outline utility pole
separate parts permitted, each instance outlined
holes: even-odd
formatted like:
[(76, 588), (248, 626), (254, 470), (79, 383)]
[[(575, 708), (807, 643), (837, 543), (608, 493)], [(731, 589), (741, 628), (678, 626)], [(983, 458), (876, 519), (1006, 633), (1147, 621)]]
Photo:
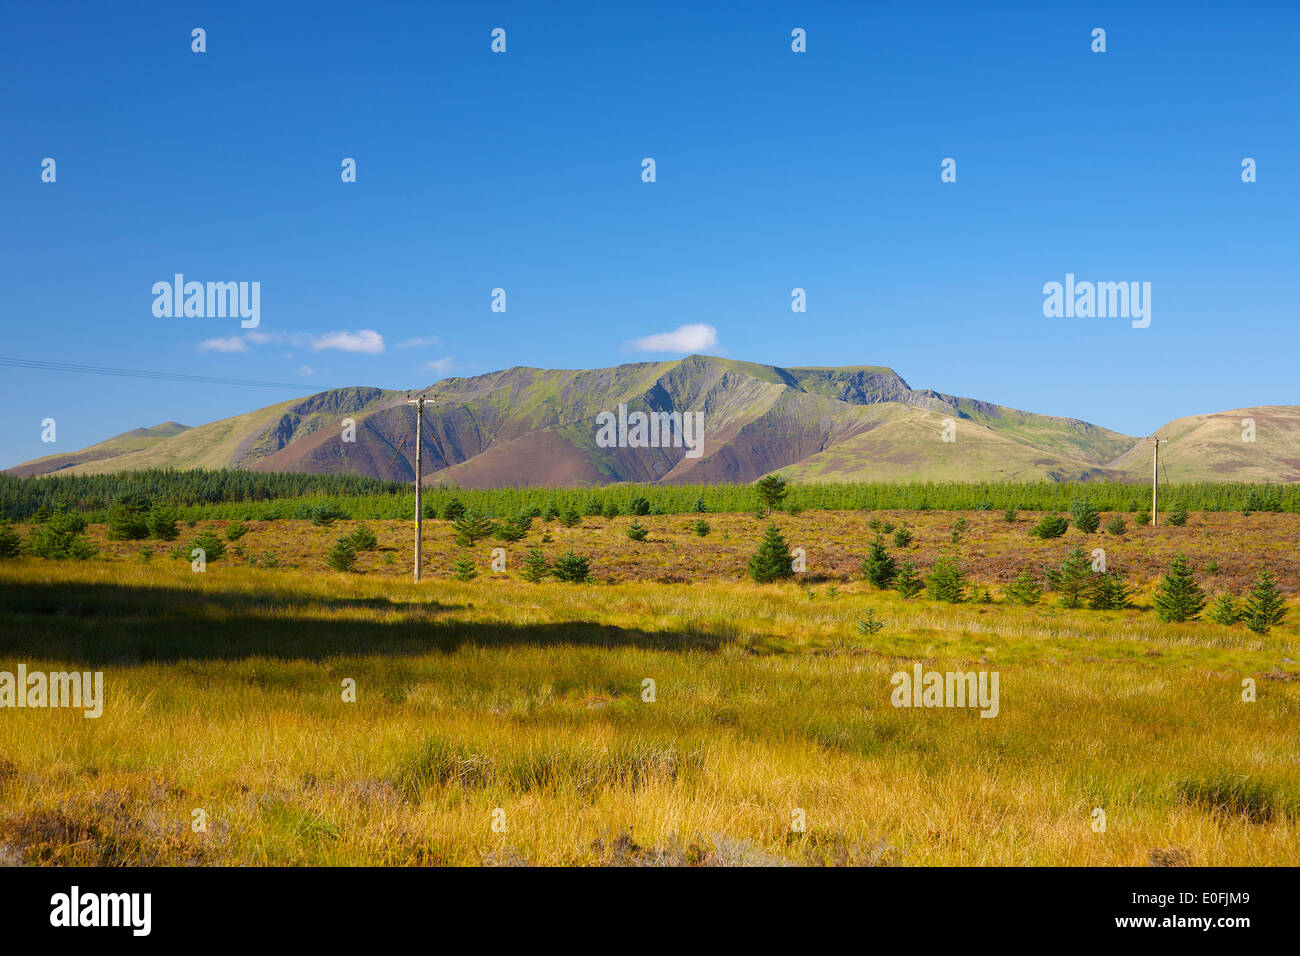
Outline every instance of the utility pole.
[(1152, 436), (1145, 439), (1154, 446), (1153, 469), (1151, 523), (1154, 528), (1157, 523), (1157, 495), (1158, 473), (1158, 463), (1159, 445), (1168, 441), (1157, 436)]
[(414, 580), (417, 584), (420, 580), (422, 560), (421, 555), (422, 523), (422, 433), (423, 409), (425, 404), (436, 404), (436, 395), (427, 399), (423, 394), (415, 399), (408, 400), (407, 404), (415, 405), (417, 411), (415, 437), (415, 530), (414, 553)]

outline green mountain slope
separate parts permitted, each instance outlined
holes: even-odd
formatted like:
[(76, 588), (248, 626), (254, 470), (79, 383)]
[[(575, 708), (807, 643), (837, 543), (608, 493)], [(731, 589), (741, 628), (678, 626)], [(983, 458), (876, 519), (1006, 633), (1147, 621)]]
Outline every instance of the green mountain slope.
[[(891, 368), (867, 365), (838, 368), (788, 368), (694, 354), (683, 359), (586, 370), (549, 370), (521, 367), (436, 383), (438, 403), (424, 413), (425, 480), (471, 487), (640, 481), (684, 482), (749, 481), (777, 470), (796, 480), (1029, 480), (1144, 479), (1151, 449), (1145, 442), (1083, 421), (1041, 415), (910, 386)], [(414, 416), (405, 392), (367, 387), (332, 389), (194, 428), (171, 425), (128, 433), (78, 453), (51, 456), (10, 469), (12, 473), (102, 472), (154, 467), (224, 467), (320, 473), (355, 473), (402, 481), (413, 478)], [(1174, 480), (1296, 480), (1300, 475), (1300, 409), (1281, 407), (1199, 416), (1170, 423), (1162, 456)], [(599, 447), (595, 420), (601, 412), (617, 413), (621, 404), (631, 412), (704, 413), (703, 453), (690, 457), (682, 447)], [(1241, 443), (1239, 421), (1254, 412), (1257, 422), (1257, 442)], [(346, 422), (352, 423), (356, 441), (344, 441)]]

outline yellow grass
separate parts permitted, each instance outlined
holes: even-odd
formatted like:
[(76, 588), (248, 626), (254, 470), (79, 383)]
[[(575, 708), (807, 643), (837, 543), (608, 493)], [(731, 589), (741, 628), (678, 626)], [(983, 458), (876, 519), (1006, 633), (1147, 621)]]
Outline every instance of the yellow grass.
[[(99, 720), (68, 710), (0, 710), (0, 859), (61, 863), (378, 864), (801, 863), (882, 864), (1271, 865), (1300, 863), (1300, 695), (1294, 622), (1265, 637), (1209, 624), (1161, 625), (1147, 611), (1097, 612), (905, 601), (857, 583), (764, 586), (724, 579), (685, 584), (533, 585), (489, 573), (467, 584), (439, 578), (418, 586), (392, 577), (262, 569), (215, 561), (203, 575), (160, 557), (151, 562), (0, 562), (0, 670), (103, 670), (107, 702)], [(969, 709), (895, 709), (889, 677), (918, 661), (930, 670), (998, 670), (1001, 713), (990, 720)], [(860, 638), (855, 626), (870, 607), (887, 625), (876, 637)], [(1257, 680), (1258, 701), (1241, 701), (1244, 677)], [(357, 703), (342, 701), (344, 679), (356, 680)], [(194, 810), (207, 813), (206, 833), (191, 829)], [(1106, 831), (1093, 831), (1094, 807), (1106, 811)], [(805, 811), (806, 831), (791, 831), (794, 810)], [(642, 701), (644, 679), (655, 681), (656, 701)]]

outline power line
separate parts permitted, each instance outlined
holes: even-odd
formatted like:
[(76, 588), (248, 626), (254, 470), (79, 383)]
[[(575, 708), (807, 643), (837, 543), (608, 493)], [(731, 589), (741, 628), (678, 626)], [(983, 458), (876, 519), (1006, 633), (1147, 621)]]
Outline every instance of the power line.
[(0, 357), (0, 366), (62, 371), (87, 374), (96, 374), (138, 378), (161, 381), (171, 381), (249, 387), (277, 388), (310, 391), (310, 386), (300, 383), (286, 383), (152, 371), (124, 369), (64, 363)]

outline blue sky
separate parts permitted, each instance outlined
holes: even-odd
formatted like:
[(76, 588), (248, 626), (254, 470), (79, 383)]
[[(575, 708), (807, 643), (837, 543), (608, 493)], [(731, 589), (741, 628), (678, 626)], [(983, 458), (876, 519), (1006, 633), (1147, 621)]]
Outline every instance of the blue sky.
[[(1300, 7), (1295, 4), (531, 3), (8, 4), (0, 14), (4, 136), (0, 148), (2, 356), (302, 384), (301, 394), (346, 384), (405, 388), (512, 366), (595, 367), (704, 352), (781, 365), (888, 364), (910, 383), (1145, 435), (1172, 417), (1251, 405), (1300, 403), (1296, 370), (1300, 346)], [(294, 392), (0, 368), (8, 428), (0, 429), (0, 465), (81, 447), (134, 427), (170, 420), (196, 425), (292, 397)], [(261, 340), (250, 340), (235, 318), (156, 318), (151, 287), (180, 271), (188, 280), (261, 282)], [(1042, 286), (1069, 273), (1082, 279), (1152, 283), (1152, 325), (1136, 330), (1123, 318), (1044, 318)], [(717, 337), (675, 352), (641, 351), (635, 342), (689, 325), (713, 326)], [(807, 314), (790, 312), (792, 288), (807, 289)], [(40, 442), (43, 418), (58, 421), (57, 444)], [(507, 53), (490, 52), (492, 28), (507, 30)], [(357, 160), (357, 183), (340, 182), (342, 158)], [(957, 159), (957, 183), (939, 181), (944, 157)], [(207, 53), (191, 52), (191, 28), (207, 30)], [(1242, 158), (1257, 160), (1258, 182), (1241, 182)], [(807, 53), (790, 51), (793, 28), (807, 30)], [(41, 182), (42, 158), (56, 159), (57, 182)], [(642, 158), (656, 159), (657, 182), (641, 182)], [(1107, 52), (1090, 51), (1093, 28), (1106, 29)], [(490, 311), (495, 287), (506, 289), (507, 312)]]

